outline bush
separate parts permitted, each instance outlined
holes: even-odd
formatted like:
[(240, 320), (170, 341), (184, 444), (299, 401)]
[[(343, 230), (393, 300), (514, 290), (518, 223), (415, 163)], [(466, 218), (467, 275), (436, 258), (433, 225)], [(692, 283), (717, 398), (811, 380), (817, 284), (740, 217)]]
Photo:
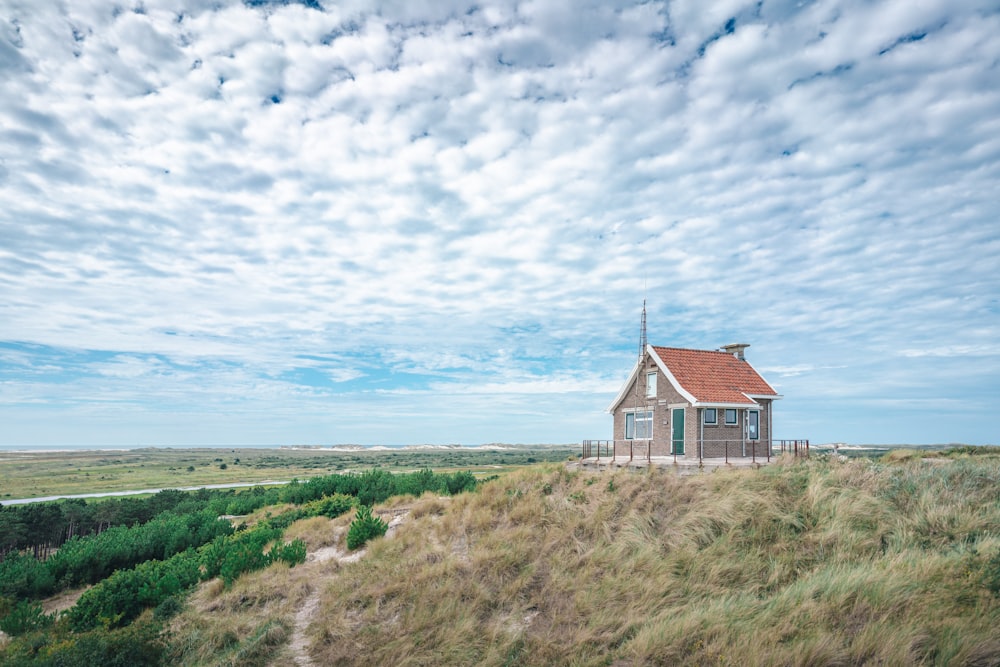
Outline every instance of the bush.
[(447, 478), (446, 485), (447, 492), (451, 495), (455, 495), (464, 491), (471, 491), (475, 489), (477, 484), (476, 479), (472, 473), (467, 471), (463, 471), (454, 473)]
[(316, 503), (315, 509), (316, 515), (331, 518), (339, 517), (355, 507), (356, 501), (352, 496), (338, 493), (324, 498)]
[(171, 596), (162, 601), (154, 610), (153, 616), (156, 621), (165, 621), (171, 619), (181, 611), (183, 606), (177, 596)]
[(358, 507), (356, 515), (349, 528), (347, 536), (347, 547), (352, 550), (360, 547), (372, 538), (383, 536), (389, 527), (385, 521), (378, 517), (373, 516), (371, 506), (362, 505)]
[(27, 554), (11, 551), (0, 563), (0, 595), (16, 598), (27, 597), (42, 597), (50, 594), (56, 590), (56, 581), (49, 567)]
[(131, 667), (162, 664), (164, 646), (158, 624), (141, 622), (121, 630), (111, 630), (100, 628), (87, 632), (62, 636), (46, 633), (37, 633), (15, 640), (3, 652), (3, 664), (8, 667), (69, 667), (99, 665), (103, 667)]
[(262, 569), (271, 563), (270, 559), (262, 551), (264, 545), (248, 541), (240, 544), (232, 544), (228, 546), (219, 573), (226, 586), (231, 586), (239, 576), (244, 573)]
[(292, 567), (305, 562), (307, 554), (307, 549), (304, 541), (300, 539), (296, 539), (287, 544), (283, 544), (273, 547), (269, 555), (273, 562), (281, 561), (286, 563)]
[(45, 614), (40, 604), (21, 600), (0, 620), (0, 630), (12, 636), (16, 636), (48, 627), (52, 622), (52, 617)]

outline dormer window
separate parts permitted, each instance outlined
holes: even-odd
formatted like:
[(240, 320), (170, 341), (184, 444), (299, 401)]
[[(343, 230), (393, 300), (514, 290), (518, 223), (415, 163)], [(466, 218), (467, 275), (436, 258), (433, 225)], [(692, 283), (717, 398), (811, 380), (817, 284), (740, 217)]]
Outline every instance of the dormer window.
[(646, 392), (646, 398), (655, 398), (657, 394), (657, 373), (655, 371), (647, 373)]

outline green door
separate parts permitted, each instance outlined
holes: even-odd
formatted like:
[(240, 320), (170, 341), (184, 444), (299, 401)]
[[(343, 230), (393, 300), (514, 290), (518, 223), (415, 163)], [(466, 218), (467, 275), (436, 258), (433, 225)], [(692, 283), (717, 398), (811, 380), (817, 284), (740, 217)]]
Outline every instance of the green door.
[(674, 408), (672, 411), (672, 417), (671, 421), (672, 427), (672, 454), (684, 454), (684, 408)]

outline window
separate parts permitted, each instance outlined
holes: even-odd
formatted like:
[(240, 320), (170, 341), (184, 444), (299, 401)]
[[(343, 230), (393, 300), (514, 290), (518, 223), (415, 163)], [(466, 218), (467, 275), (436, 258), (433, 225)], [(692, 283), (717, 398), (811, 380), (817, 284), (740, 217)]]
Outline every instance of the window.
[(705, 408), (703, 411), (704, 424), (709, 425), (713, 425), (717, 424), (717, 408)]
[(737, 409), (725, 409), (725, 424), (729, 425), (733, 425), (737, 424)]
[(652, 411), (643, 411), (636, 413), (626, 413), (625, 434), (625, 439), (650, 439), (652, 436), (652, 423), (653, 415)]
[(749, 420), (748, 418), (747, 432), (749, 440), (759, 440), (759, 411), (750, 411), (748, 414)]
[(655, 398), (657, 394), (657, 374), (655, 371), (647, 373), (646, 390), (646, 398)]

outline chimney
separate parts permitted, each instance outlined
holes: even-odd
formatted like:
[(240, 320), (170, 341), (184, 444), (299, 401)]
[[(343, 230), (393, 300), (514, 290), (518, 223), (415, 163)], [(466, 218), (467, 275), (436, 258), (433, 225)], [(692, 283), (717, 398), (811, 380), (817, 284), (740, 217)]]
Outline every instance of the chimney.
[(722, 346), (722, 351), (733, 354), (738, 360), (745, 360), (744, 354), (744, 350), (750, 346), (749, 344), (741, 343), (735, 343)]

